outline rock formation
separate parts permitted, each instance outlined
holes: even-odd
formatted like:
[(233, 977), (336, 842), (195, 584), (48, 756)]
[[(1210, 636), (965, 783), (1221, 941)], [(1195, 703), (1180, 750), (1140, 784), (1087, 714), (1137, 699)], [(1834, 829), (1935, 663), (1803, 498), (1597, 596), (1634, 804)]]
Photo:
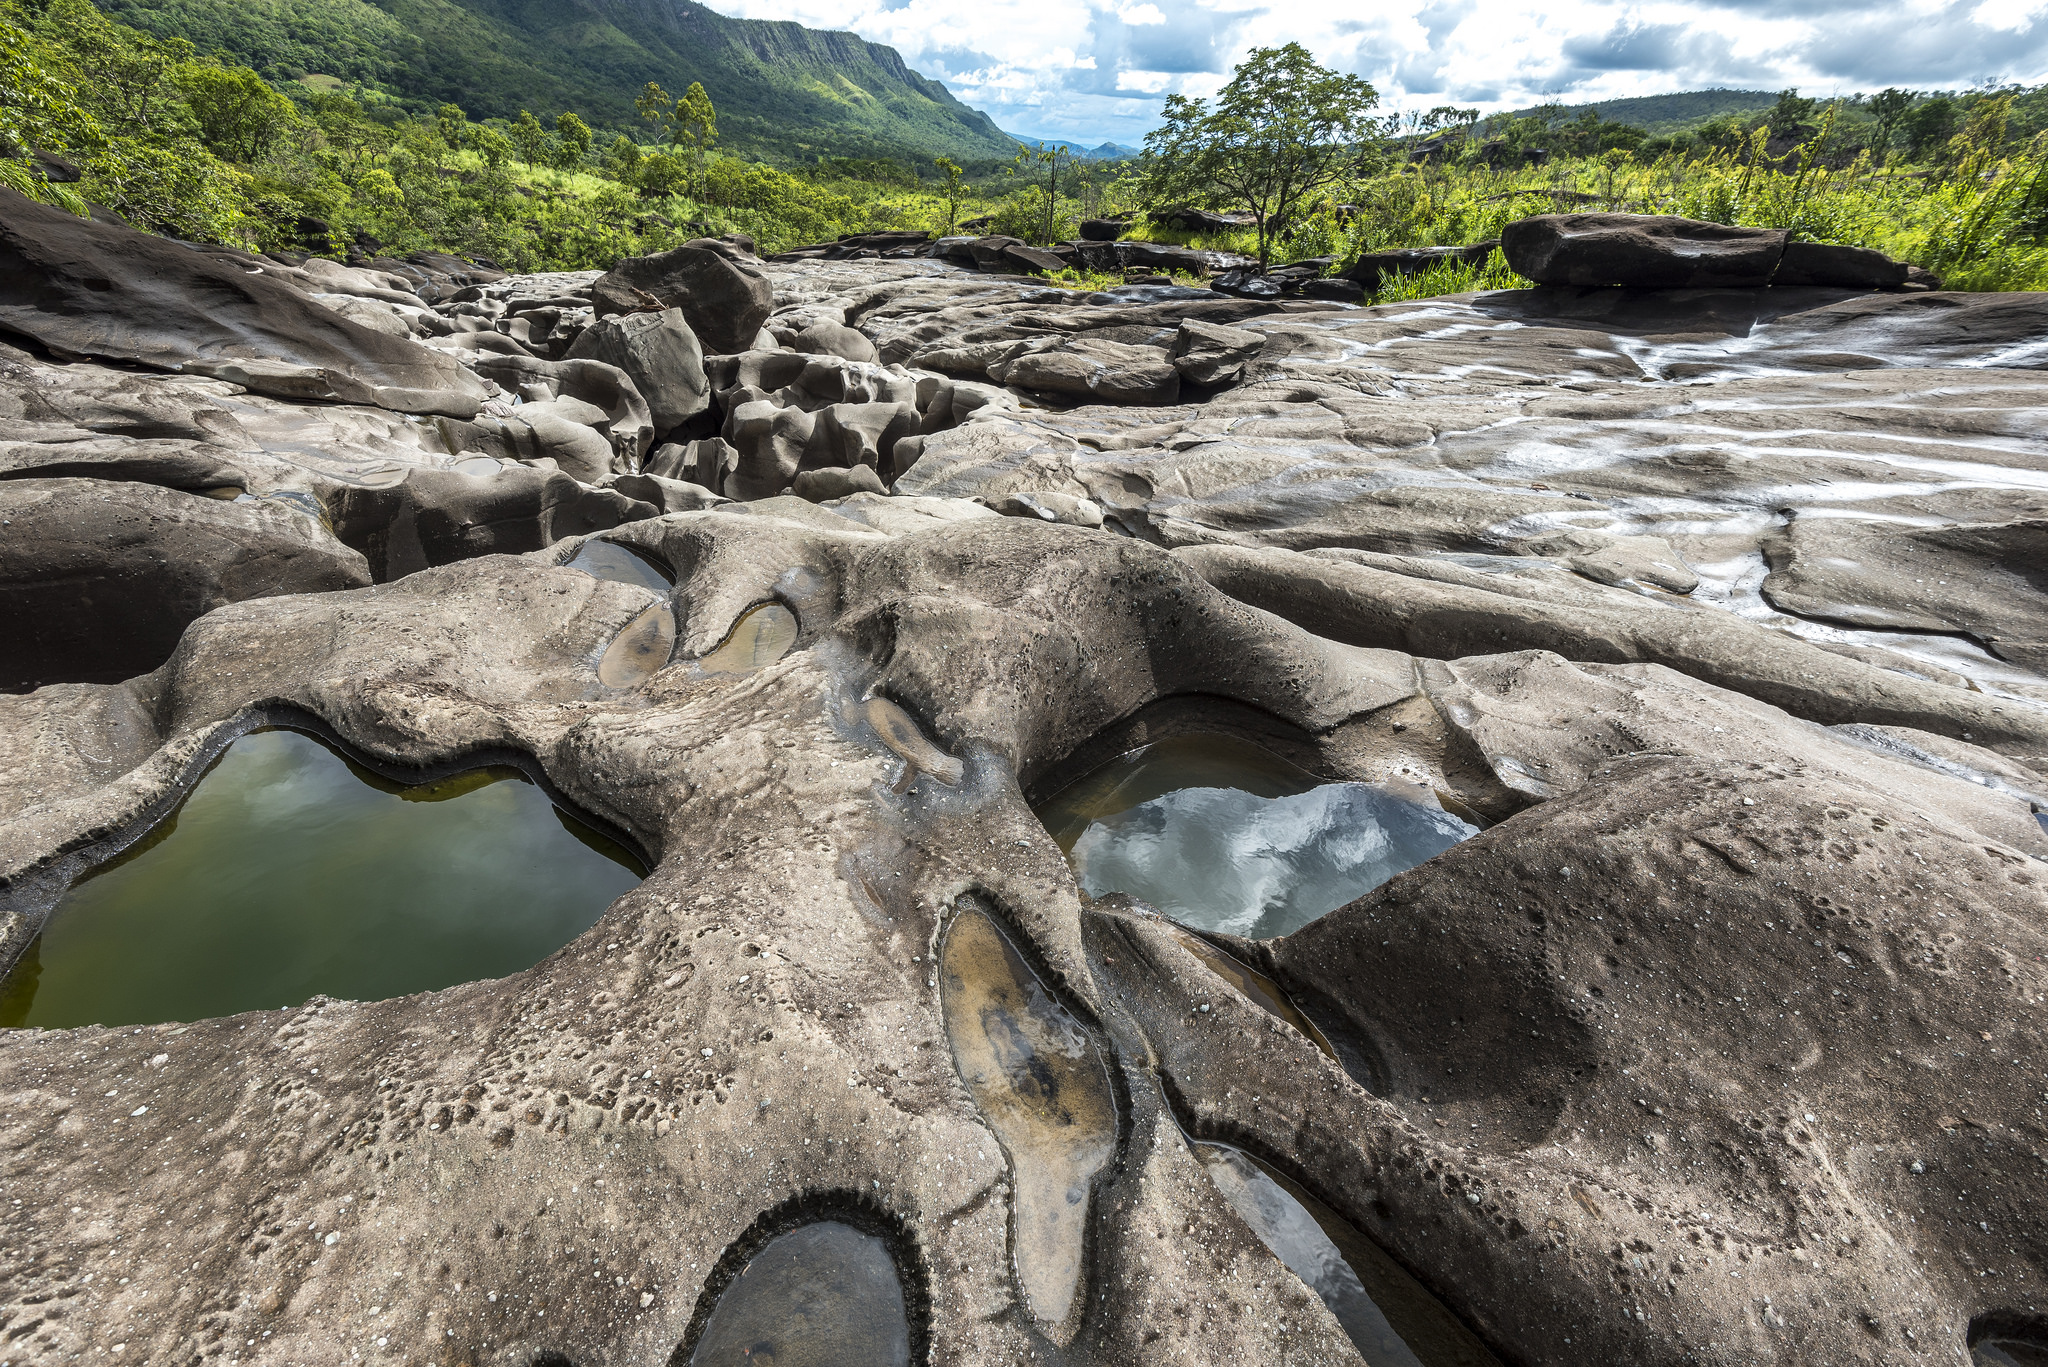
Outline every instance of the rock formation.
[[(480, 280), (223, 256), (80, 224), (63, 247), (0, 190), (0, 232), (18, 259), (0, 313), (0, 609), (14, 647), (0, 704), (0, 964), (16, 966), (89, 871), (145, 846), (226, 746), (266, 724), (313, 730), (388, 778), (515, 762), (646, 857), (648, 876), (552, 956), (513, 975), (375, 1003), (324, 998), (217, 1019), (0, 1032), (0, 1344), (5, 1361), (564, 1364), (814, 1361), (820, 1336), (889, 1363), (1343, 1363), (1389, 1333), (1424, 1363), (1901, 1364), (2045, 1352), (2048, 1097), (2048, 677), (2043, 665), (2048, 307), (2038, 297), (1766, 285), (1792, 252), (1742, 241), (1743, 288), (1560, 286), (1371, 308), (1142, 284), (1095, 294), (925, 258), (817, 254), (769, 264), (726, 242), (598, 273)], [(1267, 941), (1196, 932), (1119, 893), (1090, 897), (1035, 807), (1121, 755), (1220, 735), (1318, 783), (1362, 783), (1483, 829), (1303, 928)], [(93, 278), (147, 303), (114, 320)]]

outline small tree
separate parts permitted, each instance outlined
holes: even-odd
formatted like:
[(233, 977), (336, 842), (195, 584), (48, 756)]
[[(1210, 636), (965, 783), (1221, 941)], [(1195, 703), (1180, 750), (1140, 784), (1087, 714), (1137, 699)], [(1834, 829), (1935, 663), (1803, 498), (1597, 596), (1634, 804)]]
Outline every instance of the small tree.
[(1244, 205), (1255, 217), (1260, 262), (1269, 259), (1273, 230), (1318, 191), (1340, 179), (1348, 163), (1378, 132), (1369, 112), (1379, 103), (1376, 91), (1362, 79), (1322, 68), (1302, 45), (1291, 43), (1279, 48), (1256, 49), (1236, 69), (1211, 109), (1204, 101), (1170, 94), (1162, 114), (1163, 126), (1147, 136), (1145, 173), (1149, 198), (1155, 203), (1173, 199), (1209, 199)]
[(1005, 174), (1016, 175), (1021, 169), (1029, 182), (1034, 195), (1042, 200), (1042, 228), (1038, 235), (1040, 245), (1049, 245), (1053, 240), (1061, 161), (1062, 157), (1071, 158), (1062, 144), (1054, 144), (1049, 148), (1042, 142), (1033, 148), (1021, 143), (1011, 166), (1005, 169)]
[(672, 100), (658, 83), (649, 81), (634, 104), (643, 117), (656, 125), (658, 137), (665, 137), (671, 146), (679, 148), (688, 143), (690, 164), (697, 177), (701, 178), (706, 154), (717, 136), (716, 115), (711, 99), (700, 82), (693, 82), (681, 98)]
[(246, 67), (228, 67), (194, 64), (181, 73), (180, 82), (207, 148), (225, 160), (252, 164), (261, 158), (296, 120), (298, 111), (289, 99), (272, 88), (254, 71)]
[(945, 178), (940, 190), (940, 195), (946, 207), (946, 216), (943, 235), (951, 236), (959, 219), (959, 207), (965, 193), (963, 168), (946, 156), (935, 158), (934, 164)]
[(555, 125), (558, 142), (558, 164), (561, 170), (570, 170), (581, 168), (587, 160), (592, 146), (593, 134), (588, 125), (573, 111), (565, 111), (556, 116)]
[(547, 143), (547, 135), (544, 128), (530, 111), (522, 109), (510, 129), (510, 139), (519, 152), (521, 160), (530, 167), (542, 161)]
[(1775, 103), (1767, 116), (1767, 124), (1773, 136), (1797, 136), (1802, 127), (1811, 123), (1814, 117), (1817, 103), (1814, 99), (1800, 97), (1796, 88), (1788, 88), (1778, 93)]
[(1876, 142), (1880, 161), (1887, 156), (1913, 105), (1913, 94), (1909, 91), (1894, 87), (1870, 97), (1867, 107), (1879, 126)]
[(672, 140), (679, 144), (687, 140), (692, 152), (692, 161), (701, 169), (705, 157), (717, 136), (716, 115), (712, 101), (700, 82), (693, 82), (674, 107)]
[(605, 175), (623, 185), (636, 185), (643, 154), (638, 145), (623, 134), (618, 134), (603, 155), (601, 164)]
[(468, 140), (469, 125), (466, 113), (460, 106), (452, 103), (443, 103), (437, 109), (435, 118), (436, 128), (442, 140), (451, 151), (459, 151)]

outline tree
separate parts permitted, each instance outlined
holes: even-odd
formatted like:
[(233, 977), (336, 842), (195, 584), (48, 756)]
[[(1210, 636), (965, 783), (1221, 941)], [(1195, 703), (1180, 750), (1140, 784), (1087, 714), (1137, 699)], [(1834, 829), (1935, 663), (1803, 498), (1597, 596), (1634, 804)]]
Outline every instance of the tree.
[(1800, 97), (1796, 88), (1787, 88), (1779, 93), (1766, 121), (1772, 136), (1797, 135), (1801, 126), (1812, 122), (1817, 102), (1813, 99)]
[(602, 156), (601, 164), (604, 175), (623, 185), (636, 184), (643, 155), (638, 145), (621, 133), (615, 137)]
[(711, 100), (701, 83), (693, 82), (674, 108), (672, 140), (679, 143), (687, 138), (692, 149), (692, 160), (701, 167), (705, 155), (717, 137), (716, 114)]
[(1914, 97), (1910, 91), (1894, 87), (1885, 90), (1869, 98), (1867, 107), (1878, 125), (1877, 148), (1881, 160), (1888, 154), (1913, 105)]
[[(1035, 193), (1042, 198), (1043, 216), (1039, 245), (1050, 245), (1054, 234), (1054, 224), (1058, 195), (1060, 163), (1063, 156), (1072, 159), (1062, 144), (1047, 145), (1042, 142), (1033, 148), (1019, 142), (1012, 166), (1005, 168), (1005, 175), (1015, 175), (1023, 167)], [(1039, 181), (1038, 170), (1043, 167), (1045, 175), (1043, 182)]]
[(1955, 133), (1960, 111), (1956, 101), (1947, 96), (1936, 96), (1914, 105), (1902, 122), (1911, 152), (1916, 155), (1923, 155), (1944, 147)]
[(700, 82), (693, 82), (682, 98), (672, 100), (658, 83), (649, 81), (634, 104), (643, 117), (656, 125), (658, 133), (665, 133), (667, 141), (677, 148), (688, 142), (691, 167), (701, 176), (705, 156), (717, 135), (716, 114), (711, 100)]
[(465, 111), (458, 105), (451, 103), (442, 103), (436, 113), (436, 126), (443, 141), (451, 151), (460, 150), (468, 140), (469, 126)]
[(540, 162), (543, 158), (547, 142), (546, 130), (529, 111), (521, 109), (509, 132), (510, 139), (519, 152), (522, 161), (530, 167)]
[(564, 111), (554, 120), (558, 142), (558, 162), (560, 169), (569, 170), (582, 167), (588, 159), (594, 135), (587, 124), (574, 111)]
[(206, 147), (224, 160), (245, 163), (257, 162), (296, 120), (296, 107), (250, 68), (194, 65), (182, 72), (179, 81)]
[(949, 236), (953, 233), (958, 221), (960, 204), (964, 196), (964, 173), (962, 168), (948, 157), (941, 156), (935, 159), (934, 164), (945, 177), (939, 192), (946, 207), (946, 217), (943, 235)]
[(1246, 206), (1255, 217), (1260, 262), (1268, 260), (1273, 230), (1313, 194), (1338, 180), (1348, 163), (1377, 132), (1369, 112), (1379, 103), (1376, 91), (1366, 81), (1321, 67), (1304, 47), (1292, 42), (1280, 48), (1256, 49), (1236, 68), (1211, 109), (1204, 101), (1170, 94), (1162, 114), (1163, 126), (1146, 137), (1146, 180), (1155, 201), (1180, 197), (1219, 199)]

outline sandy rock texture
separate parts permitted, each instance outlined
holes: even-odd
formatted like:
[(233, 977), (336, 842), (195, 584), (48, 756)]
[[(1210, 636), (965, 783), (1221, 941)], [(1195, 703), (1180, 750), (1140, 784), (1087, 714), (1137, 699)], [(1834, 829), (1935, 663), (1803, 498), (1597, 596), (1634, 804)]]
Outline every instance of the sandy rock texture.
[[(1420, 1356), (1434, 1364), (1959, 1364), (1994, 1341), (2048, 1352), (2048, 1047), (2048, 674), (2042, 673), (2048, 306), (2033, 297), (1806, 289), (1535, 290), (1364, 309), (1151, 285), (1090, 294), (919, 259), (759, 261), (729, 242), (606, 276), (509, 277), (417, 293), (404, 274), (255, 262), (268, 287), (343, 318), (380, 306), (472, 411), (297, 399), (214, 374), (118, 369), (0, 315), (0, 600), (38, 655), (0, 697), (0, 964), (13, 964), (76, 881), (160, 824), (223, 748), (261, 724), (311, 729), (392, 777), (445, 775), (510, 755), (643, 855), (650, 874), (558, 952), (519, 974), (381, 1002), (334, 1000), (194, 1022), (0, 1033), (0, 1362), (683, 1364), (769, 1315), (713, 1312), (784, 1231), (833, 1218), (874, 1236), (903, 1288), (905, 1353), (931, 1364), (1359, 1363), (1352, 1337), (1241, 1215), (1205, 1154), (1234, 1145), (1343, 1218), (1462, 1333)], [(1481, 832), (1286, 937), (1201, 937), (1123, 895), (1089, 899), (1033, 805), (1139, 745), (1215, 732), (1255, 742), (1322, 779), (1379, 785), (1466, 816)], [(666, 591), (572, 567), (593, 541), (632, 548), (674, 577)]]

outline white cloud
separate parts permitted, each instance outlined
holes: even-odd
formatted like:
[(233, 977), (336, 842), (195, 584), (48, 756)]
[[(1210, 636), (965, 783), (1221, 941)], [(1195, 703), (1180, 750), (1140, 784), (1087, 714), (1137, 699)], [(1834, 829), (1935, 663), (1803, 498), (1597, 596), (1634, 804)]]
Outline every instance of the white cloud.
[(1820, 0), (1384, 0), (1370, 7), (1353, 0), (793, 0), (713, 0), (722, 12), (846, 30), (897, 48), (912, 67), (945, 82), (965, 102), (986, 110), (1006, 130), (1029, 137), (1136, 143), (1155, 122), (1164, 94), (1212, 95), (1249, 48), (1299, 41), (1325, 63), (1372, 80), (1390, 109), (1451, 103), (1513, 109), (1553, 98), (1575, 103), (1720, 85), (1768, 90), (1796, 84), (1809, 94), (1966, 84), (1982, 78), (2039, 81), (2048, 75), (2048, 0)]

